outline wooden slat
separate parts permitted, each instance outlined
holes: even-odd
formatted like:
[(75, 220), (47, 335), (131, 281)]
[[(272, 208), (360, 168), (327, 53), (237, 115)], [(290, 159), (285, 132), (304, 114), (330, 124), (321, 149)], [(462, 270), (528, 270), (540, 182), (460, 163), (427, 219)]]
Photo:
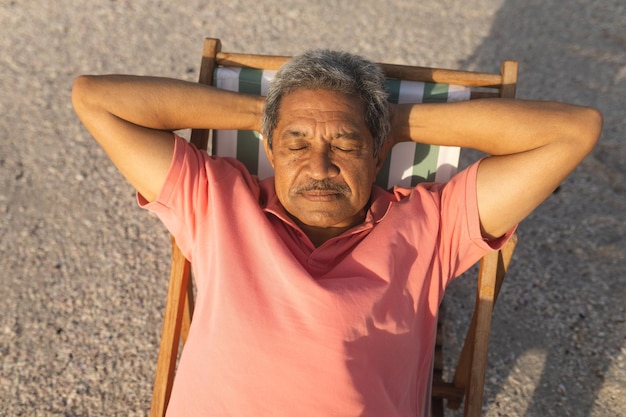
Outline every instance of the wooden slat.
[(476, 327), (472, 349), (471, 369), (467, 386), (464, 411), (464, 417), (479, 417), (482, 413), (482, 401), (487, 358), (488, 354), (488, 345), (492, 313), (495, 300), (495, 287), (500, 251), (487, 253), (481, 262), (478, 283), (478, 291), (476, 309), (477, 316)]
[(224, 66), (245, 67), (261, 69), (277, 70), (287, 61), (292, 57), (285, 56), (260, 55), (232, 53), (221, 52), (217, 54), (217, 63)]
[[(150, 417), (160, 417), (164, 416), (170, 396), (175, 372), (175, 367), (180, 343), (184, 345), (188, 336), (192, 318), (194, 306), (193, 284), (190, 279), (190, 265), (177, 246), (172, 236), (172, 263), (168, 293), (155, 379)], [(213, 81), (213, 74), (216, 63), (215, 57), (221, 47), (221, 42), (216, 39), (206, 39), (204, 43), (199, 79), (200, 83), (211, 85)], [(201, 149), (206, 149), (208, 144), (209, 131), (204, 129), (194, 129), (191, 134), (191, 143)]]
[(465, 393), (463, 389), (454, 386), (453, 382), (451, 383), (442, 382), (432, 386), (432, 397), (451, 399), (455, 399), (462, 400)]
[[(475, 380), (472, 379), (481, 363), (474, 363), (475, 350), (477, 343), (481, 346), (478, 350), (484, 352), (484, 362), (487, 357), (487, 346), (492, 312), (510, 263), (518, 238), (515, 233), (500, 251), (485, 256), (481, 261), (479, 275), (479, 285), (475, 310), (458, 361), (453, 381), (454, 385), (468, 391), (467, 396), (479, 397), (482, 409), (482, 393), (484, 382), (477, 388)], [(452, 409), (458, 409), (462, 401), (452, 400), (446, 405)], [(481, 318), (488, 314), (488, 323), (481, 322)], [(480, 392), (469, 392), (472, 386)], [(482, 336), (482, 340), (475, 339)], [(471, 407), (477, 407), (476, 403)], [(482, 365), (486, 368), (486, 363)], [(494, 300), (489, 301), (490, 297)]]
[[(217, 64), (216, 56), (219, 52), (221, 48), (221, 42), (217, 39), (207, 38), (204, 43), (199, 78), (199, 83), (209, 85), (213, 84), (214, 69)], [(200, 149), (206, 150), (208, 146), (210, 133), (209, 129), (194, 129), (191, 133), (190, 142)]]
[[(379, 64), (387, 77), (408, 80), (433, 82), (462, 85), (473, 87), (482, 87), (499, 89), (502, 82), (502, 75), (489, 73), (455, 70), (439, 69), (427, 67), (411, 66), (392, 64)], [(246, 67), (260, 69), (278, 70), (291, 57), (283, 56), (246, 54), (219, 52), (217, 55), (217, 64), (225, 66)]]
[(387, 77), (408, 80), (432, 82), (461, 85), (472, 87), (498, 88), (502, 80), (501, 75), (497, 74), (475, 72), (456, 70), (438, 69), (426, 67), (397, 65), (395, 64), (379, 64)]
[(164, 417), (170, 396), (175, 372), (175, 368), (180, 340), (181, 325), (183, 314), (185, 294), (190, 273), (190, 265), (177, 246), (172, 237), (172, 264), (163, 324), (154, 385), (150, 417)]
[(502, 81), (502, 86), (500, 90), (500, 96), (503, 98), (514, 98), (516, 94), (517, 81), (518, 67), (518, 62), (516, 61), (507, 60), (502, 63), (501, 67)]
[[(466, 389), (468, 382), (468, 376), (470, 372), (470, 362), (471, 348), (473, 341), (469, 336), (475, 333), (478, 319), (476, 310), (475, 310), (467, 332), (467, 335), (458, 361), (454, 378), (455, 384)], [(502, 284), (510, 263), (518, 239), (517, 234), (514, 234), (503, 248), (499, 252), (495, 282), (495, 295), (494, 302), (496, 301)], [(486, 261), (482, 259), (481, 265)], [(482, 271), (486, 271), (483, 267)]]

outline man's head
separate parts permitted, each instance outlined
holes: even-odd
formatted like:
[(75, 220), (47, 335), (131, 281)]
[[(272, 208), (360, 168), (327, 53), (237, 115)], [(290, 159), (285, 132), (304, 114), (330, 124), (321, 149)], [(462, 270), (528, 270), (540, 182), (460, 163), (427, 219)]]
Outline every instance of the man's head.
[(357, 56), (335, 51), (312, 51), (298, 57), (283, 66), (270, 86), (263, 118), (263, 130), (266, 151), (275, 173), (275, 186), (278, 199), (290, 215), (317, 245), (326, 240), (363, 221), (376, 175), (383, 162), (383, 146), (390, 129), (389, 113), (383, 75), (378, 66)]
[(385, 89), (385, 76), (378, 65), (359, 56), (345, 52), (320, 49), (309, 51), (295, 57), (283, 65), (276, 75), (270, 86), (267, 96), (262, 121), (262, 134), (268, 140), (268, 144), (271, 150), (273, 143), (273, 132), (278, 122), (280, 106), (283, 98), (288, 94), (298, 89), (325, 90), (340, 92), (346, 95), (358, 97), (364, 104), (364, 118), (374, 140), (376, 155), (380, 151), (389, 134), (390, 128), (388, 94)]

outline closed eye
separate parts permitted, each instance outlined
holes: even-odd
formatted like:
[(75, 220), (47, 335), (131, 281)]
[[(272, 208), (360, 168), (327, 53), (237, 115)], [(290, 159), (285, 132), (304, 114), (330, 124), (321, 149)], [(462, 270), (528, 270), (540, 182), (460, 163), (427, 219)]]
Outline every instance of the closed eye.
[(333, 149), (338, 150), (338, 151), (348, 153), (356, 151), (358, 149), (352, 148), (354, 147), (342, 146), (333, 146)]
[(306, 136), (302, 131), (296, 130), (287, 130), (284, 135), (284, 140), (286, 144), (287, 149), (291, 151), (297, 151), (306, 149), (309, 145), (307, 141), (305, 140)]
[(341, 152), (346, 152), (346, 153), (358, 151), (362, 147), (362, 142), (356, 134), (352, 133), (346, 133), (344, 134), (340, 134), (334, 137), (332, 141), (332, 148)]

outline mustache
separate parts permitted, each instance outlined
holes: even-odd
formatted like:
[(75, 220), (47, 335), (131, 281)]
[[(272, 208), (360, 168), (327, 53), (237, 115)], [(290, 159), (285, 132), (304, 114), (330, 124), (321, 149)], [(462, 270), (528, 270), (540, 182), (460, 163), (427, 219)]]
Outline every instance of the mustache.
[(328, 191), (335, 192), (339, 194), (346, 195), (350, 193), (351, 191), (350, 187), (346, 184), (340, 183), (334, 183), (330, 181), (326, 180), (311, 180), (306, 183), (302, 185), (295, 187), (293, 191), (296, 194), (300, 194), (304, 192), (317, 191)]

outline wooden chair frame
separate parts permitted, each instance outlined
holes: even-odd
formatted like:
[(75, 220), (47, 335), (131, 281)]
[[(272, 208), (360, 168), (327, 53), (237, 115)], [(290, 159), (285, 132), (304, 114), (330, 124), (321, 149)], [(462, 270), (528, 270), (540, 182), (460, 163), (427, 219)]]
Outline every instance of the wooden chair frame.
[[(483, 393), (492, 312), (517, 241), (516, 235), (500, 250), (487, 254), (480, 262), (475, 309), (452, 381), (446, 383), (442, 378), (443, 366), (441, 320), (438, 329), (435, 351), (431, 406), (431, 416), (444, 416), (443, 400), (447, 400), (447, 407), (457, 410), (464, 401), (464, 417), (479, 417), (482, 411)], [(179, 349), (186, 341), (193, 313), (194, 297), (190, 266), (172, 238), (172, 264), (154, 386), (150, 417), (164, 417), (171, 392)], [(517, 84), (517, 61), (502, 61), (500, 74), (387, 64), (380, 64), (387, 77), (408, 80), (462, 85), (472, 87), (471, 98), (514, 98)], [(214, 70), (218, 65), (267, 69), (278, 69), (290, 57), (231, 53), (222, 52), (220, 39), (207, 38), (204, 43), (199, 82), (212, 86)], [(210, 130), (192, 130), (191, 142), (200, 149), (208, 149)]]

